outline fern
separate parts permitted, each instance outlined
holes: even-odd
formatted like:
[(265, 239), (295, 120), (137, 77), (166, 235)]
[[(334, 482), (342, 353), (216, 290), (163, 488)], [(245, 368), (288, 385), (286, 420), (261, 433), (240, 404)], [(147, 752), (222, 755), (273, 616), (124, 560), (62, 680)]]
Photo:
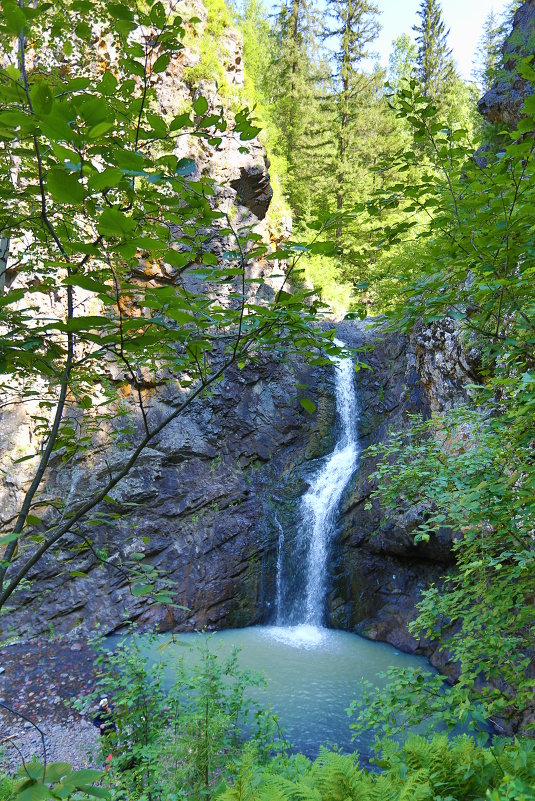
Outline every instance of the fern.
[(279, 757), (266, 767), (255, 766), (253, 752), (246, 757), (233, 786), (218, 796), (219, 801), (485, 801), (510, 801), (516, 799), (535, 801), (535, 743), (530, 741), (495, 741), (492, 748), (479, 747), (470, 737), (462, 736), (451, 740), (445, 735), (437, 735), (430, 739), (412, 734), (403, 745), (390, 741), (384, 741), (381, 756), (376, 762), (383, 772), (376, 774), (360, 769), (355, 755), (344, 755), (323, 748), (313, 764), (299, 754), (291, 758)]
[(321, 794), (322, 801), (344, 801), (358, 797), (356, 793), (360, 782), (361, 772), (358, 767), (358, 759), (322, 749), (318, 758), (312, 768), (311, 777)]
[(323, 801), (319, 791), (306, 781), (308, 777), (306, 776), (297, 782), (292, 781), (279, 776), (266, 777), (266, 792), (262, 797), (263, 801)]

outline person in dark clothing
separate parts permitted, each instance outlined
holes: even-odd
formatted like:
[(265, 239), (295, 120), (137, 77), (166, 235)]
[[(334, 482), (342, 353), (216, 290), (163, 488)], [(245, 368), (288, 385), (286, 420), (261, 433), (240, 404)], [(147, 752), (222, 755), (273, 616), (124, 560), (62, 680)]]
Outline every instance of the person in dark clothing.
[(113, 707), (110, 705), (107, 697), (102, 697), (99, 703), (99, 710), (97, 714), (93, 719), (93, 725), (99, 729), (101, 737), (104, 736), (108, 736), (118, 730), (113, 720)]

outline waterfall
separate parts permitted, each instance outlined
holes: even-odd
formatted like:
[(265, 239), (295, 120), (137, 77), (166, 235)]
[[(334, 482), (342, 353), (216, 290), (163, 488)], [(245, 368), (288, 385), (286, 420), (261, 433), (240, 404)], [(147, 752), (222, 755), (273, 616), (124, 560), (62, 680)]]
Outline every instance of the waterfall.
[(278, 531), (277, 554), (276, 590), (276, 602), (275, 604), (276, 620), (278, 624), (280, 622), (282, 615), (282, 601), (283, 579), (283, 563), (284, 541), (284, 530), (275, 513), (274, 517), (274, 521)]
[[(352, 360), (347, 358), (333, 357), (335, 365), (335, 381), (337, 424), (337, 439), (333, 451), (322, 459), (319, 469), (312, 477), (309, 488), (300, 501), (300, 523), (293, 561), (295, 567), (291, 581), (299, 586), (284, 589), (282, 574), (284, 535), (280, 528), (277, 556), (277, 625), (304, 624), (321, 627), (324, 622), (325, 599), (327, 591), (328, 561), (330, 546), (336, 530), (337, 516), (342, 495), (357, 465), (359, 450), (356, 433), (357, 411), (357, 402), (354, 384), (354, 372)], [(293, 604), (287, 604), (289, 595), (293, 595)], [(344, 343), (335, 340), (335, 344), (343, 348)]]

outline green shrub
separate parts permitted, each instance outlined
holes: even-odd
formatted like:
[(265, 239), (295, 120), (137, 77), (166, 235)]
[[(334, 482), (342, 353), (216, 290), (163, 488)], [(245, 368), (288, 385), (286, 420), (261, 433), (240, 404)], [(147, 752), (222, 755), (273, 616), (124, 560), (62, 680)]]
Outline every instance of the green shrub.
[(164, 672), (169, 666), (165, 657), (165, 644), (160, 645), (161, 659), (150, 665), (145, 652), (155, 647), (155, 636), (124, 638), (113, 652), (106, 650), (105, 642), (96, 643), (99, 650), (97, 661), (100, 668), (96, 691), (89, 699), (94, 706), (102, 694), (112, 699), (117, 732), (101, 739), (101, 757), (103, 762), (111, 752), (112, 758), (108, 778), (118, 795), (126, 792), (130, 801), (171, 801), (188, 797), (189, 801), (209, 797), (220, 779), (232, 777), (243, 750), (243, 731), (247, 727), (258, 760), (263, 761), (277, 746), (274, 719), (248, 697), (248, 689), (265, 682), (261, 675), (239, 668), (237, 650), (225, 659), (212, 650), (209, 637), (200, 638), (197, 646), (184, 648), (190, 655), (172, 662), (176, 674), (169, 689), (164, 681)]
[(487, 798), (493, 801), (532, 801), (535, 781), (535, 743), (525, 740), (514, 743), (498, 742), (491, 749), (478, 746), (466, 735), (450, 741), (445, 734), (428, 739), (413, 734), (403, 746), (391, 741), (384, 741), (381, 758), (376, 761), (382, 773), (376, 773), (359, 768), (357, 755), (344, 755), (323, 749), (315, 762), (311, 763), (300, 755), (285, 759), (275, 760), (269, 768), (258, 767), (248, 752), (234, 784), (225, 788), (218, 797), (219, 801), (483, 801)]
[(0, 801), (7, 801), (11, 798), (13, 790), (14, 784), (14, 780), (10, 777), (6, 775), (0, 775)]

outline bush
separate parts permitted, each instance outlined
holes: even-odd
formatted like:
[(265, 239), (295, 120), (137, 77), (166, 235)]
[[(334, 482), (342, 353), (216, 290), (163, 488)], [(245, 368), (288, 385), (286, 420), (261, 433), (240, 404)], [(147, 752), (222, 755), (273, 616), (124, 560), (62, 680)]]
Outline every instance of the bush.
[(103, 761), (112, 753), (108, 777), (118, 794), (126, 793), (131, 801), (172, 801), (183, 798), (196, 799), (210, 797), (215, 786), (224, 778), (231, 779), (242, 756), (244, 730), (248, 727), (257, 758), (262, 763), (277, 745), (274, 735), (275, 723), (273, 718), (248, 697), (248, 690), (263, 683), (262, 676), (239, 668), (237, 649), (229, 658), (223, 658), (213, 651), (209, 637), (202, 638), (196, 647), (187, 648), (189, 655), (176, 661), (173, 685), (166, 690), (163, 673), (169, 665), (164, 656), (154, 664), (149, 664), (145, 652), (155, 647), (156, 639), (150, 635), (143, 637), (130, 637), (120, 642), (114, 652), (107, 651), (104, 640), (97, 644), (100, 652), (96, 660), (102, 671), (97, 682), (97, 691), (89, 698), (94, 705), (102, 694), (111, 698), (117, 732), (101, 739)]
[(384, 741), (381, 759), (376, 760), (381, 774), (359, 768), (357, 755), (344, 755), (322, 749), (317, 760), (311, 763), (300, 755), (274, 761), (269, 769), (261, 769), (247, 754), (236, 782), (218, 795), (219, 801), (328, 801), (464, 801), (482, 801), (486, 798), (496, 801), (532, 801), (535, 781), (535, 743), (521, 740), (515, 743), (497, 742), (492, 749), (482, 748), (466, 735), (449, 741), (445, 734), (428, 739), (413, 734), (403, 746), (391, 741)]
[(11, 798), (13, 790), (14, 782), (12, 778), (8, 776), (4, 775), (0, 775), (0, 801), (7, 801)]

